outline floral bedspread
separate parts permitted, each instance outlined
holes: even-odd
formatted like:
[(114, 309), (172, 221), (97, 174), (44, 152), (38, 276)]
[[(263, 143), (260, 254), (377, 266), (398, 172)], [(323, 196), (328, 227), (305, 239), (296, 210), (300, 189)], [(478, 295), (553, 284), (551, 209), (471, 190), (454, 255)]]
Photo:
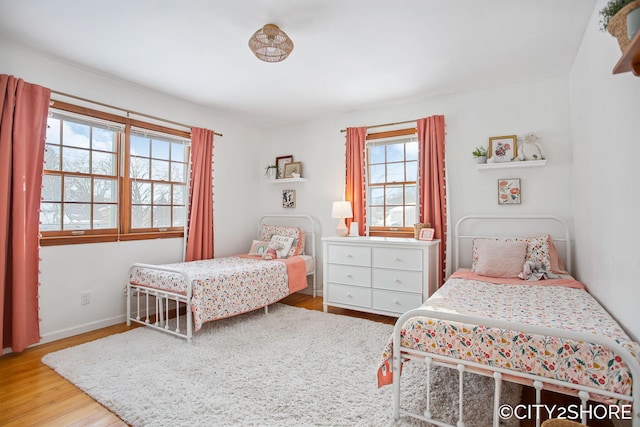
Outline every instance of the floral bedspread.
[[(284, 262), (270, 261), (254, 258), (232, 256), (185, 263), (166, 264), (165, 266), (179, 269), (188, 273), (192, 283), (192, 301), (191, 306), (194, 318), (195, 331), (199, 330), (205, 322), (233, 316), (260, 308), (278, 301), (290, 293), (288, 282), (287, 266)], [(156, 270), (141, 268), (133, 268), (130, 279), (131, 283), (174, 292), (186, 295), (186, 285), (183, 275)]]
[[(629, 372), (619, 356), (598, 345), (551, 337), (433, 319), (424, 317), (414, 317), (406, 322), (401, 332), (402, 346), (423, 351), (560, 380), (571, 383), (594, 386), (623, 394), (630, 394), (632, 383)], [(475, 280), (451, 278), (422, 306), (431, 310), (446, 310), (469, 315), (597, 334), (611, 338), (627, 349), (640, 361), (640, 344), (631, 341), (622, 329), (586, 290), (560, 286), (552, 286), (494, 284)], [(384, 349), (378, 371), (378, 386), (392, 383), (392, 363), (393, 343), (391, 338)]]

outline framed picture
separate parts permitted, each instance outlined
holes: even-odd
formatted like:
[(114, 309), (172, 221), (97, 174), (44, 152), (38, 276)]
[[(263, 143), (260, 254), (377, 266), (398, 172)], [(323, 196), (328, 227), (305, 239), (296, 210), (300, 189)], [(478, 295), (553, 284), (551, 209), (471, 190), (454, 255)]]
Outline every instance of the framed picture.
[(429, 240), (427, 241), (433, 240), (435, 229), (431, 228), (421, 228), (419, 236), (419, 240)]
[(276, 179), (279, 179), (284, 178), (285, 166), (287, 164), (293, 162), (293, 156), (291, 155), (286, 155), (288, 156), (283, 156), (277, 157), (275, 162), (276, 166)]
[(301, 171), (302, 167), (301, 162), (291, 162), (284, 165), (284, 178), (294, 178), (294, 174), (297, 174), (298, 179), (301, 175)]
[(285, 208), (295, 208), (296, 206), (296, 190), (294, 189), (285, 189), (282, 193), (282, 207)]
[(488, 156), (494, 163), (503, 162), (511, 162), (517, 155), (517, 135), (509, 135), (507, 136), (489, 137), (489, 145)]
[(521, 204), (521, 195), (520, 178), (514, 179), (502, 179), (498, 180), (498, 205), (513, 204)]

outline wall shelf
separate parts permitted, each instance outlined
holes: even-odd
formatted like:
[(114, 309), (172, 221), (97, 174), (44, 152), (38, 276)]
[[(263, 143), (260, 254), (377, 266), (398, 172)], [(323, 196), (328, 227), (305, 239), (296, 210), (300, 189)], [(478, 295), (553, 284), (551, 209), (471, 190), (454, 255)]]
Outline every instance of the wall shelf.
[(625, 73), (631, 71), (636, 76), (640, 76), (640, 31), (638, 31), (632, 40), (613, 70), (613, 74)]
[(547, 160), (545, 159), (541, 160), (515, 161), (510, 162), (494, 163), (490, 163), (476, 164), (477, 169), (481, 170), (494, 169), (514, 168), (537, 167), (541, 167), (545, 165)]
[(307, 182), (306, 178), (283, 178), (279, 179), (270, 179), (266, 180), (267, 183), (272, 184), (281, 184), (292, 183), (296, 183)]

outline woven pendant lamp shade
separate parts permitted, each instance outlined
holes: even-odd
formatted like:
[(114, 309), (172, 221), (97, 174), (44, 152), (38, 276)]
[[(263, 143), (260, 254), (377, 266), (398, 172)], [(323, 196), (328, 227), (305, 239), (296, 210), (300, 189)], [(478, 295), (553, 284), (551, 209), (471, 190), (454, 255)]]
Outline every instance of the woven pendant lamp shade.
[(277, 26), (273, 24), (267, 24), (256, 32), (249, 40), (249, 46), (252, 52), (261, 60), (267, 62), (280, 62), (287, 58), (293, 49), (294, 45), (290, 38)]

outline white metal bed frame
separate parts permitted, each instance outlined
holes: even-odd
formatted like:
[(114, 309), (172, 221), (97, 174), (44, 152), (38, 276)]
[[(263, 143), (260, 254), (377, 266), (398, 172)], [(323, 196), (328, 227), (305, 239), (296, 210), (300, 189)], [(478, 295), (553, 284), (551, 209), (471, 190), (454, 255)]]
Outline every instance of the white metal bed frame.
[[(440, 426), (455, 427), (431, 417), (429, 395), (431, 366), (444, 366), (459, 370), (459, 387), (457, 427), (464, 427), (463, 412), (463, 373), (468, 372), (484, 375), (491, 371), (495, 381), (494, 392), (493, 426), (498, 427), (500, 419), (499, 409), (502, 379), (504, 374), (517, 378), (519, 382), (531, 385), (535, 388), (536, 404), (541, 405), (541, 392), (546, 385), (558, 386), (570, 389), (566, 394), (578, 396), (584, 407), (592, 395), (607, 397), (633, 404), (632, 419), (632, 427), (640, 427), (640, 409), (637, 401), (640, 394), (640, 365), (630, 352), (611, 339), (597, 335), (486, 318), (448, 313), (418, 308), (407, 312), (399, 318), (395, 325), (393, 335), (393, 359), (392, 363), (393, 381), (393, 417), (397, 420), (402, 414)], [(460, 322), (467, 324), (506, 329), (592, 343), (608, 347), (623, 359), (631, 373), (633, 382), (631, 396), (606, 391), (593, 387), (573, 384), (557, 380), (483, 364), (415, 350), (401, 346), (400, 334), (404, 324), (408, 319), (420, 316), (436, 319)], [(426, 410), (421, 414), (412, 413), (400, 408), (401, 363), (414, 359), (422, 361), (427, 365), (427, 391)], [(564, 237), (553, 237), (554, 242), (562, 242), (565, 249), (565, 264), (567, 271), (571, 271), (571, 250), (569, 230), (563, 219), (552, 216), (465, 216), (456, 223), (455, 230), (454, 267), (458, 269), (461, 253), (459, 246), (462, 241), (477, 238), (497, 237), (485, 235), (462, 234), (460, 229), (471, 221), (521, 220), (528, 221), (550, 221), (560, 225), (563, 230)], [(582, 424), (587, 424), (587, 413), (583, 412)], [(521, 230), (518, 234), (507, 234), (511, 236), (524, 235)], [(536, 418), (536, 427), (540, 426), (541, 420)], [(530, 236), (535, 234), (526, 233)]]
[[(135, 263), (129, 269), (129, 279), (133, 269), (139, 267), (169, 272), (181, 275), (187, 285), (186, 294), (181, 294), (131, 283), (128, 278), (126, 290), (127, 326), (134, 322), (183, 338), (190, 342), (193, 335), (193, 318), (191, 310), (192, 282), (187, 272), (176, 268), (159, 265)], [(307, 273), (307, 277), (312, 275), (312, 292), (315, 299), (317, 291), (317, 252), (316, 235), (320, 232), (318, 222), (309, 215), (273, 215), (263, 215), (259, 220), (258, 233), (263, 224), (274, 225), (299, 226), (305, 231), (305, 253), (313, 258), (313, 269)], [(183, 306), (186, 311), (185, 329), (181, 329), (180, 316), (170, 319), (170, 311), (174, 310), (178, 314)], [(263, 308), (268, 314), (268, 305)], [(155, 313), (155, 321), (152, 322), (152, 317)], [(135, 296), (135, 310), (133, 305)]]

